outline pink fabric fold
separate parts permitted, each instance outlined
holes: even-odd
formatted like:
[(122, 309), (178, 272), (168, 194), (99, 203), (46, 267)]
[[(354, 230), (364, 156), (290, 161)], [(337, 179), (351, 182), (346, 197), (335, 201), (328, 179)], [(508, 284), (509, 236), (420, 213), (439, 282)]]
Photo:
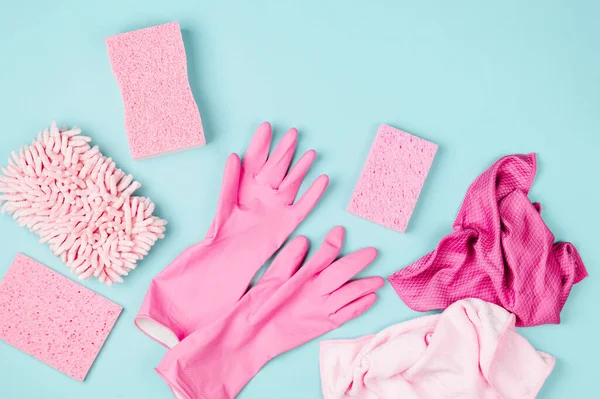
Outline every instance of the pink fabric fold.
[(478, 299), (466, 299), (452, 305), (442, 314), (423, 317), (392, 326), (375, 335), (366, 336), (355, 340), (325, 341), (321, 342), (321, 374), (324, 399), (348, 399), (352, 398), (369, 399), (442, 399), (469, 398), (492, 399), (519, 399), (534, 398), (553, 369), (556, 360), (551, 356), (535, 350), (515, 329), (515, 316), (498, 306)]
[(456, 301), (466, 298), (478, 298), (501, 306), (515, 314), (517, 327), (559, 323), (561, 311), (573, 286), (587, 276), (587, 271), (576, 249), (572, 244), (562, 242), (554, 243), (555, 238), (542, 219), (540, 205), (532, 203), (527, 196), (534, 179), (536, 170), (536, 154), (507, 156), (500, 159), (474, 181), (468, 190), (453, 227), (454, 232), (443, 238), (436, 249), (412, 264), (390, 276), (389, 280), (401, 299), (412, 309), (418, 311), (444, 309)]

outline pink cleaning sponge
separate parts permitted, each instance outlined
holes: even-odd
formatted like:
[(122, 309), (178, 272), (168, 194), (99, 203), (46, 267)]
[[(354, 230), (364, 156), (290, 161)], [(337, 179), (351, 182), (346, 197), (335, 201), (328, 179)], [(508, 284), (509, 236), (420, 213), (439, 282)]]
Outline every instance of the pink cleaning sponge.
[(49, 365), (73, 378), (81, 381), (85, 378), (121, 311), (122, 307), (114, 303), (24, 255), (18, 254), (0, 284), (0, 339)]
[(199, 111), (188, 82), (186, 56), (179, 24), (174, 22), (112, 36), (106, 39), (107, 46), (112, 69), (120, 88), (124, 104), (125, 118), (125, 125), (132, 157), (138, 159), (159, 155), (165, 153), (205, 145), (205, 139)]
[(40, 242), (49, 244), (52, 251), (82, 279), (94, 276), (104, 283), (122, 282), (122, 276), (127, 275), (148, 252), (157, 239), (162, 238), (167, 222), (153, 215), (154, 205), (150, 199), (131, 195), (142, 185), (116, 167), (115, 162), (101, 154), (97, 146), (90, 148), (91, 138), (80, 135), (81, 130), (77, 128), (60, 131), (54, 122), (50, 128), (39, 133), (31, 146), (25, 146), (18, 154), (14, 152), (0, 175), (0, 213), (8, 212), (22, 226), (26, 226), (41, 237)]
[(349, 212), (363, 218), (401, 232), (405, 231), (423, 185), (436, 153), (437, 145), (387, 125), (381, 125), (378, 131), (357, 184), (352, 195), (348, 208)]

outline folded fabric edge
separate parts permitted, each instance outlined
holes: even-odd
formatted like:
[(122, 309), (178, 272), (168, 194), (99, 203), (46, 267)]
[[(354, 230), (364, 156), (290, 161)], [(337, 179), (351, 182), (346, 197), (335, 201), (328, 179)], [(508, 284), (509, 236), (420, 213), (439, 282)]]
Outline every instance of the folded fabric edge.
[[(556, 363), (556, 358), (553, 356), (541, 351), (531, 347), (542, 357), (544, 362), (547, 367), (542, 371), (537, 382), (531, 392), (531, 395), (524, 398), (525, 399), (535, 399), (547, 379), (553, 370)], [(503, 340), (511, 330), (511, 327), (515, 325), (516, 317), (512, 312), (506, 321), (501, 331), (499, 332), (497, 340), (498, 344), (490, 361), (490, 363), (486, 373), (492, 384), (491, 377), (492, 370), (497, 356), (499, 347)], [(517, 336), (525, 340), (530, 346), (531, 344), (527, 339), (519, 334), (516, 330), (512, 330)]]

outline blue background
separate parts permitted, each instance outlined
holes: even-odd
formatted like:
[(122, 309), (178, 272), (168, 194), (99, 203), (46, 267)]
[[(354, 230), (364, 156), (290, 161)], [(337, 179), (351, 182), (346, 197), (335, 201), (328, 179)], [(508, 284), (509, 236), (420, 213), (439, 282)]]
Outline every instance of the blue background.
[[(4, 0), (0, 13), (0, 158), (25, 144), (52, 121), (81, 127), (119, 166), (145, 185), (139, 192), (155, 200), (158, 214), (169, 221), (167, 236), (122, 284), (111, 288), (90, 280), (83, 284), (122, 305), (125, 309), (83, 384), (0, 342), (0, 398), (103, 398), (171, 398), (169, 389), (152, 370), (166, 351), (134, 328), (133, 321), (149, 282), (175, 255), (204, 236), (215, 210), (222, 169), (228, 152), (243, 152), (260, 121), (272, 121), (278, 139), (291, 125), (300, 129), (300, 150), (317, 149), (319, 156), (309, 178), (328, 172), (332, 184), (318, 207), (294, 234), (307, 234), (314, 248), (335, 223), (347, 227), (346, 251), (372, 245), (380, 249), (380, 257), (364, 274), (388, 275), (431, 250), (448, 233), (469, 183), (495, 160), (505, 154), (537, 151), (540, 167), (530, 197), (542, 203), (544, 219), (559, 240), (572, 241), (580, 251), (591, 277), (575, 287), (562, 314), (564, 323), (521, 330), (534, 346), (558, 357), (557, 366), (541, 391), (540, 398), (587, 398), (597, 396), (600, 281), (596, 278), (599, 263), (600, 79), (600, 2), (594, 1), (437, 1), (314, 1), (116, 1), (22, 1), (9, 3)], [(208, 146), (140, 161), (130, 159), (123, 123), (123, 107), (117, 84), (112, 74), (104, 41), (107, 36), (175, 20), (180, 21), (187, 53), (190, 83), (202, 115)], [(439, 151), (406, 234), (401, 234), (349, 215), (345, 209), (377, 128), (384, 122), (439, 144)], [(240, 399), (287, 398), (320, 398), (317, 339), (270, 362), (242, 392)], [(0, 218), (0, 277), (4, 274), (16, 253), (21, 251), (66, 275), (67, 269), (36, 237), (3, 214)], [(389, 285), (380, 291), (380, 300), (368, 313), (326, 336), (331, 338), (360, 336), (420, 315), (405, 307)]]

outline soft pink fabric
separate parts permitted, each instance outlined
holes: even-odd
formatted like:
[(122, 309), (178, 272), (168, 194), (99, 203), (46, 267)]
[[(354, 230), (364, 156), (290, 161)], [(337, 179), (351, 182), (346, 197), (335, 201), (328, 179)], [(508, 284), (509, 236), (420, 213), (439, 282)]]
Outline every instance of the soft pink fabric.
[(353, 340), (325, 341), (321, 342), (321, 373), (324, 399), (348, 399), (352, 398), (369, 399), (447, 399), (466, 398), (489, 399), (526, 399), (535, 397), (553, 368), (555, 360), (552, 356), (536, 351), (527, 341), (515, 331), (515, 317), (500, 307), (478, 299), (467, 299), (454, 303), (440, 315), (427, 316), (392, 326), (377, 334)]
[[(0, 284), (0, 339), (79, 381), (83, 381), (122, 310), (121, 306), (114, 303), (24, 255), (19, 253)], [(31, 369), (22, 372), (31, 373)]]
[(0, 204), (4, 203), (0, 212), (8, 212), (20, 224), (40, 236), (40, 242), (49, 244), (52, 251), (82, 280), (93, 276), (108, 284), (123, 281), (122, 276), (126, 276), (148, 252), (157, 240), (164, 237), (166, 222), (153, 215), (155, 205), (150, 199), (132, 195), (142, 185), (117, 167), (113, 160), (104, 156), (97, 146), (90, 147), (91, 138), (80, 135), (81, 130), (77, 128), (59, 130), (54, 121), (50, 128), (40, 132), (31, 145), (23, 147), (17, 155), (14, 151), (7, 167), (1, 169), (0, 182)]
[(457, 300), (474, 297), (500, 305), (516, 315), (518, 327), (560, 322), (560, 313), (573, 286), (588, 275), (576, 248), (569, 243), (554, 243), (554, 236), (541, 218), (539, 204), (532, 204), (527, 195), (534, 179), (536, 168), (535, 154), (508, 156), (500, 159), (474, 181), (468, 190), (453, 227), (455, 231), (443, 238), (437, 249), (388, 278), (398, 294), (407, 305), (417, 311), (444, 309)]
[(106, 39), (106, 43), (113, 72), (120, 88), (124, 105), (125, 125), (131, 154), (134, 159), (144, 158), (205, 145), (205, 139), (200, 114), (188, 81), (186, 54), (179, 24), (175, 22), (169, 23), (112, 36)]
[(315, 151), (308, 151), (288, 173), (297, 143), (297, 130), (290, 129), (269, 157), (272, 132), (269, 123), (263, 123), (258, 129), (241, 164), (238, 156), (232, 153), (227, 160), (216, 215), (204, 241), (189, 247), (166, 268), (153, 279), (135, 322), (146, 333), (168, 347), (172, 346), (196, 329), (204, 327), (230, 310), (246, 291), (251, 280), (258, 270), (276, 251), (316, 204), (328, 184), (327, 176), (321, 175), (299, 200), (294, 203), (294, 199), (307, 172), (315, 157)]
[(358, 216), (397, 231), (405, 232), (422, 188), (437, 151), (437, 145), (387, 125), (381, 125), (378, 131), (348, 206), (348, 211)]
[(321, 335), (362, 314), (374, 303), (377, 297), (374, 291), (380, 288), (385, 281), (379, 276), (348, 281), (371, 263), (378, 253), (374, 248), (365, 248), (336, 260), (342, 247), (345, 230), (338, 226), (330, 231), (323, 244), (311, 259), (298, 269), (307, 253), (308, 243), (304, 237), (298, 237), (283, 249), (260, 280), (237, 304), (231, 312), (207, 328), (197, 330), (168, 352), (156, 370), (170, 386), (178, 398), (193, 399), (233, 399), (252, 377), (272, 358)]

